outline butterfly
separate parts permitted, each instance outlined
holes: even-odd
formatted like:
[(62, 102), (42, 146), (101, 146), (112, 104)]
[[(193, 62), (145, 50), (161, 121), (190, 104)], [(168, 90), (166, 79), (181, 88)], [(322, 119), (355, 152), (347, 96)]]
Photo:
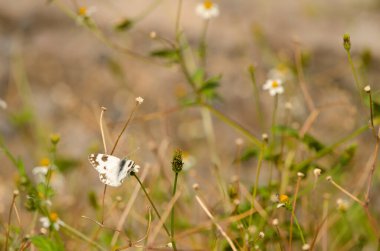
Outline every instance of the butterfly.
[(94, 153), (89, 155), (89, 161), (94, 168), (99, 172), (99, 177), (102, 183), (110, 186), (117, 187), (121, 185), (126, 177), (130, 176), (134, 173), (137, 173), (140, 166), (135, 164), (135, 162), (126, 158), (123, 159), (110, 155), (98, 153)]

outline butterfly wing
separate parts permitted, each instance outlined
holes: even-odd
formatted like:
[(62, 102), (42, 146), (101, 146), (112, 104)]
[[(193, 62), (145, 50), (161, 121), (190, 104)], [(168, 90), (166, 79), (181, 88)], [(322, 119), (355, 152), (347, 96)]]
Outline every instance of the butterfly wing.
[(102, 183), (107, 184), (105, 185), (116, 186), (114, 187), (120, 186), (122, 182), (125, 177), (120, 177), (120, 171), (122, 162), (123, 161), (118, 158), (114, 156), (110, 155), (103, 154), (97, 153), (99, 154), (90, 154), (89, 157), (89, 161), (94, 168), (99, 172), (99, 177)]

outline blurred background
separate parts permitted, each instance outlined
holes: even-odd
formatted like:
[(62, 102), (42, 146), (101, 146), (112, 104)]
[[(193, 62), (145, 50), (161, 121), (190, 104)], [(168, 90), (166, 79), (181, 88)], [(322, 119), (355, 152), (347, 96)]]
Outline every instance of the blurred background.
[[(59, 198), (54, 204), (63, 219), (79, 228), (84, 228), (93, 223), (75, 218), (80, 214), (94, 217), (94, 210), (88, 207), (88, 194), (94, 192), (100, 196), (103, 190), (96, 173), (87, 161), (88, 152), (103, 152), (99, 126), (100, 106), (108, 108), (104, 116), (107, 143), (110, 148), (135, 105), (135, 98), (141, 95), (144, 99), (115, 153), (116, 157), (128, 156), (144, 167), (151, 165), (147, 180), (161, 187), (160, 196), (169, 196), (170, 184), (157, 178), (162, 174), (169, 174), (172, 151), (177, 148), (184, 150), (193, 165), (184, 179), (184, 184), (199, 183), (210, 195), (218, 191), (217, 183), (210, 184), (209, 177), (214, 177), (213, 164), (217, 163), (223, 171), (223, 179), (229, 181), (236, 170), (235, 160), (237, 148), (236, 139), (242, 138), (244, 147), (249, 144), (241, 135), (215, 118), (213, 122), (216, 145), (208, 144), (200, 111), (196, 108), (181, 109), (178, 101), (189, 89), (185, 78), (177, 66), (149, 56), (153, 50), (164, 47), (165, 43), (149, 37), (152, 31), (166, 39), (174, 41), (177, 0), (83, 1), (18, 1), (0, 0), (0, 98), (7, 103), (6, 109), (0, 109), (0, 131), (5, 143), (12, 153), (22, 158), (30, 175), (34, 167), (40, 165), (40, 160), (49, 156), (50, 134), (59, 133), (58, 158), (61, 164), (60, 174), (53, 177)], [(222, 101), (215, 102), (215, 107), (259, 137), (263, 133), (269, 133), (273, 102), (267, 93), (260, 93), (265, 121), (261, 124), (258, 120), (248, 66), (255, 65), (259, 90), (273, 68), (294, 64), (296, 47), (301, 49), (305, 67), (305, 80), (316, 106), (325, 107), (309, 132), (326, 144), (330, 144), (368, 122), (368, 110), (361, 108), (353, 77), (342, 42), (342, 34), (351, 34), (353, 60), (360, 72), (363, 85), (370, 84), (375, 92), (379, 87), (380, 23), (380, 2), (376, 0), (303, 0), (295, 1), (219, 0), (220, 16), (210, 21), (207, 37), (207, 71), (210, 76), (222, 74), (219, 91)], [(279, 124), (291, 116), (292, 127), (299, 128), (309, 114), (300, 90), (294, 87), (297, 79), (293, 74), (289, 81), (293, 93), (280, 96), (278, 118)], [(198, 1), (188, 0), (183, 2), (183, 10), (180, 25), (190, 45), (196, 47), (202, 35), (204, 21), (194, 12)], [(17, 176), (16, 170), (4, 155), (0, 153), (0, 215), (5, 220)], [(141, 56), (134, 56), (112, 48), (98, 39), (97, 35), (87, 29), (75, 18), (65, 14), (65, 7), (76, 13), (83, 6), (95, 10), (91, 17), (105, 36), (120, 47), (126, 48)], [(359, 172), (360, 161), (368, 158), (374, 142), (363, 144), (372, 136), (368, 132), (359, 138), (358, 154), (353, 164), (354, 172)], [(122, 196), (122, 203), (126, 203), (131, 190), (135, 185), (135, 180), (125, 182), (122, 189), (110, 189), (107, 199), (110, 204), (118, 196)], [(243, 163), (244, 182), (253, 182), (255, 161)], [(134, 23), (127, 30), (117, 31), (114, 27), (127, 19)], [(285, 105), (288, 101), (293, 106), (290, 116), (285, 114)], [(138, 207), (146, 209), (142, 200), (134, 210), (137, 218)], [(118, 213), (109, 220), (117, 221)], [(73, 209), (77, 216), (68, 215)], [(128, 222), (128, 227), (139, 223)], [(210, 197), (210, 204), (217, 203)], [(217, 156), (210, 157), (210, 152)]]

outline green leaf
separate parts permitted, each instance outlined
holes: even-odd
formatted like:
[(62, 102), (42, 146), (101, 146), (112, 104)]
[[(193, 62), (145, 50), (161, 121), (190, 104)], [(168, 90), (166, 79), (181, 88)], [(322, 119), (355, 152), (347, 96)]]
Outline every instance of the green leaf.
[(41, 235), (37, 235), (30, 238), (30, 239), (33, 245), (40, 251), (64, 251), (64, 247), (57, 241), (48, 238), (48, 237)]
[[(372, 92), (372, 98), (373, 104), (372, 109), (373, 107), (373, 113), (374, 117), (380, 117), (380, 92)], [(369, 107), (370, 107), (369, 102), (369, 98), (367, 94), (364, 98), (365, 104)]]
[(305, 134), (303, 138), (301, 138), (298, 131), (292, 128), (286, 126), (280, 125), (276, 126), (272, 129), (275, 134), (281, 134), (292, 137), (300, 141), (306, 145), (309, 147), (307, 148), (317, 151), (319, 151), (327, 147), (318, 140), (309, 134)]
[(64, 172), (70, 171), (71, 170), (80, 165), (80, 163), (78, 160), (70, 158), (58, 157), (55, 162), (56, 166), (58, 167), (59, 171)]
[(159, 50), (155, 50), (150, 53), (151, 56), (156, 57), (167, 59), (172, 63), (180, 61), (179, 60), (179, 51), (176, 49), (157, 49)]
[(116, 30), (120, 32), (125, 31), (126, 31), (132, 28), (134, 24), (133, 20), (127, 18), (118, 23), (115, 27)]
[(258, 148), (250, 147), (245, 149), (244, 150), (240, 158), (240, 161), (244, 162), (249, 160), (257, 156), (259, 152)]
[(207, 98), (211, 99), (215, 99), (219, 97), (216, 91), (217, 87), (219, 87), (220, 84), (219, 84), (221, 77), (221, 75), (219, 75), (210, 78), (204, 82), (198, 90), (198, 94), (199, 93), (203, 95)]
[(199, 86), (203, 83), (204, 75), (204, 70), (202, 68), (198, 68), (192, 76), (192, 79), (194, 83), (198, 86)]
[(99, 206), (96, 193), (94, 191), (90, 191), (88, 194), (88, 199), (90, 204), (92, 208), (97, 209), (99, 208)]
[(349, 163), (352, 159), (353, 158), (357, 148), (357, 145), (349, 145), (351, 146), (347, 147), (338, 159), (336, 164), (331, 168), (335, 169), (339, 169), (344, 167), (349, 164)]

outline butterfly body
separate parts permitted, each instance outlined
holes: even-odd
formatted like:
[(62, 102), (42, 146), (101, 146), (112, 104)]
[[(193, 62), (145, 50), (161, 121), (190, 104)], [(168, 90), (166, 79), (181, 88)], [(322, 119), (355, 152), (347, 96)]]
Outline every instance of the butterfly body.
[(112, 155), (103, 154), (99, 153), (89, 154), (89, 161), (94, 168), (99, 172), (99, 177), (102, 183), (111, 186), (117, 187), (121, 185), (126, 177), (134, 173), (138, 172), (139, 166), (135, 164), (135, 162), (126, 158), (121, 159)]

